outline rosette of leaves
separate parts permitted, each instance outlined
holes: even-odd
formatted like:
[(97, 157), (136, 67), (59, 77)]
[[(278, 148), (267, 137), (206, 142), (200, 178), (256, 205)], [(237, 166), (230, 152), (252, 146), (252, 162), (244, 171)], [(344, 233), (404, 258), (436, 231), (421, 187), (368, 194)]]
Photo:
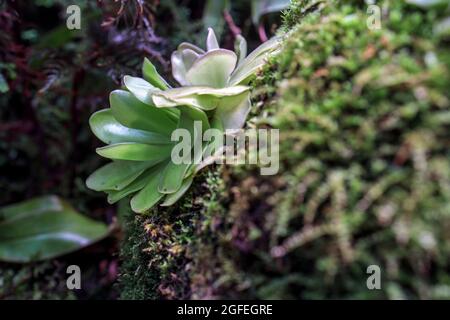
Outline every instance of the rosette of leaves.
[[(139, 213), (145, 213), (162, 200), (162, 206), (169, 206), (176, 202), (189, 188), (196, 173), (202, 167), (196, 159), (200, 159), (208, 147), (199, 136), (208, 128), (215, 128), (223, 132), (228, 129), (238, 129), (243, 126), (250, 107), (250, 89), (247, 85), (257, 71), (265, 62), (269, 54), (276, 52), (279, 45), (279, 39), (275, 38), (263, 44), (247, 56), (247, 45), (245, 39), (239, 36), (236, 42), (236, 52), (220, 48), (213, 30), (209, 29), (206, 51), (190, 43), (182, 43), (172, 55), (172, 74), (181, 86), (173, 88), (159, 74), (149, 60), (145, 59), (142, 70), (143, 78), (124, 76), (124, 89), (113, 91), (110, 95), (110, 108), (98, 111), (90, 117), (90, 127), (98, 139), (109, 145), (97, 149), (98, 154), (113, 161), (94, 172), (87, 180), (87, 185), (90, 189), (107, 192), (110, 204), (132, 194), (131, 205), (132, 210)], [(173, 163), (171, 156), (175, 143), (171, 140), (172, 131), (183, 128), (191, 134), (192, 149), (201, 150), (195, 154), (189, 155), (190, 159), (180, 164)], [(194, 129), (195, 121), (201, 121), (202, 133)], [(201, 148), (195, 148), (195, 143), (201, 143)]]

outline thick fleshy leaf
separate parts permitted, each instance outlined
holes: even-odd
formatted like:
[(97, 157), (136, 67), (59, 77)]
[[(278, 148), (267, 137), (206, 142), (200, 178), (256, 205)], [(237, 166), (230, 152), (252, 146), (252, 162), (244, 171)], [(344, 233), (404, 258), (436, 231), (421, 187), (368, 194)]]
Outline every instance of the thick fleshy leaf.
[(163, 163), (155, 167), (152, 175), (150, 175), (144, 188), (137, 193), (131, 200), (131, 207), (133, 211), (140, 213), (144, 213), (150, 209), (155, 205), (165, 196), (158, 191), (158, 186), (163, 166), (167, 163)]
[(128, 161), (114, 161), (98, 169), (87, 178), (86, 183), (88, 188), (98, 191), (113, 190), (121, 190), (132, 182), (142, 173), (151, 166), (155, 164), (153, 161), (146, 162)]
[(223, 129), (223, 130), (232, 129), (238, 129), (242, 128), (245, 123), (246, 118), (251, 107), (250, 94), (248, 91), (239, 95), (225, 98), (222, 99), (214, 114), (214, 120), (220, 123)]
[(235, 53), (231, 51), (223, 49), (216, 49), (208, 52), (195, 61), (195, 62), (186, 75), (186, 79), (189, 85), (196, 86), (207, 86), (215, 88), (222, 88), (226, 86), (228, 82), (228, 80), (236, 65), (237, 57)]
[(260, 68), (263, 66), (270, 54), (271, 55), (275, 55), (279, 51), (281, 43), (281, 37), (275, 37), (262, 44), (248, 55), (245, 59), (240, 62), (239, 66), (235, 69), (230, 78), (229, 85), (231, 86), (240, 85), (244, 85), (248, 83), (248, 79), (252, 77), (256, 72)]
[(8, 262), (25, 263), (50, 259), (75, 251), (91, 244), (107, 236), (108, 232), (108, 226), (90, 219), (78, 213), (68, 204), (56, 196), (47, 196), (0, 208), (0, 260)]
[(215, 50), (220, 48), (214, 31), (212, 28), (208, 28), (207, 45), (207, 51)]
[(184, 48), (185, 49), (180, 49), (172, 54), (172, 73), (174, 77), (179, 83), (183, 85), (187, 85), (186, 75), (190, 68), (192, 67), (196, 60), (200, 58), (201, 54), (195, 50), (188, 47)]
[(170, 135), (173, 130), (176, 126), (177, 120), (173, 113), (166, 110), (147, 105), (138, 100), (134, 95), (129, 92), (121, 90), (115, 90), (110, 95), (110, 101), (112, 113), (117, 120), (125, 126), (136, 129), (138, 129)]
[(204, 86), (190, 86), (184, 87), (170, 89), (165, 91), (160, 91), (154, 94), (158, 95), (162, 95), (166, 96), (170, 99), (172, 99), (189, 96), (196, 95), (209, 95), (219, 97), (230, 96), (237, 95), (249, 90), (251, 88), (247, 86), (239, 86), (220, 88), (215, 88)]
[(172, 73), (173, 77), (177, 80), (180, 85), (184, 86), (188, 84), (188, 82), (186, 78), (187, 70), (183, 60), (182, 51), (176, 51), (172, 53), (171, 57)]
[(202, 121), (202, 132), (210, 128), (209, 120), (205, 112), (201, 110), (187, 106), (182, 106), (184, 107), (180, 107), (181, 112), (180, 116), (180, 120), (177, 128), (184, 128), (191, 132), (191, 135), (194, 136), (194, 134), (200, 134), (197, 132), (195, 132), (194, 127), (195, 121)]
[(191, 49), (192, 50), (200, 55), (202, 55), (206, 52), (205, 51), (197, 46), (187, 42), (184, 42), (180, 44), (177, 49), (180, 51), (187, 49)]
[(118, 160), (141, 161), (152, 161), (155, 163), (159, 162), (167, 158), (170, 154), (173, 145), (153, 145), (138, 143), (118, 143), (96, 149), (97, 153), (103, 157)]
[(246, 59), (248, 61), (254, 60), (256, 58), (262, 55), (266, 55), (266, 54), (278, 49), (281, 45), (282, 41), (282, 37), (280, 36), (275, 36), (260, 45), (247, 56)]
[(186, 179), (192, 176), (193, 174), (197, 172), (196, 168), (205, 160), (202, 159), (205, 154), (206, 150), (208, 150), (208, 149), (211, 144), (212, 143), (204, 142), (203, 141), (202, 147), (202, 151), (195, 154), (194, 157), (194, 162), (191, 164), (190, 165), (185, 174), (184, 179)]
[[(188, 169), (197, 157), (195, 153), (201, 154), (203, 150), (202, 141), (203, 132), (209, 128), (209, 123), (205, 113), (203, 111), (185, 106), (186, 107), (181, 108), (180, 121), (178, 127), (189, 131), (191, 139), (191, 153), (186, 155), (186, 159), (180, 164), (175, 164), (170, 159), (162, 174), (158, 189), (162, 193), (168, 194), (176, 192), (180, 188), (186, 173)], [(195, 126), (195, 121), (202, 121), (202, 127), (200, 128)]]
[(120, 190), (114, 191), (116, 190), (107, 190), (108, 196), (107, 201), (111, 204), (115, 203), (125, 197), (129, 195), (137, 192), (144, 188), (147, 184), (152, 175), (157, 174), (154, 167), (149, 169), (144, 172), (137, 178), (131, 183), (124, 188)]
[(229, 85), (233, 86), (238, 85), (245, 85), (249, 83), (251, 79), (256, 76), (258, 70), (262, 68), (266, 62), (266, 56), (262, 56), (258, 57), (251, 61), (245, 61), (241, 63), (241, 64), (230, 77)]
[(99, 139), (105, 143), (110, 144), (126, 142), (136, 142), (154, 144), (170, 144), (170, 139), (168, 136), (163, 134), (125, 127), (116, 120), (113, 115), (111, 109), (104, 109), (95, 113), (90, 117), (89, 122), (92, 131)]
[(190, 106), (204, 110), (212, 110), (216, 108), (219, 102), (219, 98), (229, 96), (238, 95), (249, 90), (249, 87), (243, 86), (236, 86), (232, 87), (229, 87), (217, 89), (208, 87), (190, 87), (176, 88), (154, 94), (153, 99), (157, 107), (174, 107), (182, 105)]
[(144, 62), (142, 68), (142, 72), (144, 79), (148, 81), (151, 85), (160, 89), (163, 90), (170, 88), (170, 85), (166, 82), (162, 76), (160, 76), (155, 67), (147, 58), (144, 58)]
[(182, 51), (176, 51), (174, 52), (173, 52), (171, 57), (172, 69), (172, 75), (178, 82), (180, 84), (185, 87), (188, 83), (186, 77), (187, 72), (186, 65), (184, 64)]
[(155, 91), (160, 91), (160, 89), (153, 86), (153, 85), (141, 78), (128, 76), (124, 76), (123, 80), (125, 86), (137, 99), (146, 104), (153, 106), (152, 95)]
[(237, 35), (235, 43), (235, 51), (238, 57), (238, 67), (245, 58), (247, 54), (247, 42), (244, 37), (240, 36), (242, 35)]
[(163, 203), (162, 202), (161, 206), (170, 206), (176, 203), (189, 189), (189, 188), (192, 184), (194, 176), (191, 176), (184, 180), (180, 188), (175, 192), (166, 196)]
[(182, 50), (181, 51), (183, 62), (185, 66), (186, 70), (188, 70), (192, 67), (196, 60), (200, 58), (201, 55), (197, 53), (191, 49), (187, 48)]

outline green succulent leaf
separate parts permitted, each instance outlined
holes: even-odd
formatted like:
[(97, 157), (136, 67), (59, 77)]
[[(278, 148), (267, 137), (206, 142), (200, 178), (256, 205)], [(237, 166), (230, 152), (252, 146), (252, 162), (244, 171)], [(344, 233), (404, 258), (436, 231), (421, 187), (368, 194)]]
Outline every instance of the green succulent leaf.
[(265, 55), (280, 48), (281, 44), (282, 37), (280, 36), (276, 36), (263, 43), (250, 53), (246, 58), (247, 61), (250, 61), (262, 55)]
[(253, 60), (249, 61), (243, 61), (238, 69), (237, 68), (230, 78), (230, 85), (234, 86), (237, 85), (245, 85), (249, 83), (252, 78), (254, 78), (257, 72), (265, 63), (267, 57), (263, 55), (263, 56), (258, 57)]
[(237, 35), (235, 43), (235, 51), (238, 57), (238, 66), (240, 65), (245, 58), (247, 54), (247, 42), (244, 37), (240, 36), (242, 35)]
[(195, 121), (202, 121), (202, 130), (204, 131), (210, 128), (209, 120), (205, 112), (199, 109), (193, 108), (188, 106), (184, 106), (180, 108), (181, 112), (180, 116), (180, 120), (177, 128), (185, 128), (191, 133), (191, 137), (197, 138), (196, 135), (200, 133), (194, 131), (194, 127)]
[(137, 99), (146, 104), (153, 106), (152, 95), (155, 91), (161, 91), (148, 82), (141, 78), (128, 76), (124, 76), (123, 80), (125, 86)]
[(165, 93), (158, 94), (154, 96), (155, 106), (162, 108), (171, 108), (183, 105), (189, 106), (197, 108), (204, 110), (212, 110), (216, 108), (219, 102), (219, 98), (209, 95), (200, 95), (196, 94), (183, 96), (177, 96), (172, 92), (163, 92)]
[[(186, 155), (186, 159), (180, 164), (175, 164), (170, 159), (161, 176), (161, 179), (158, 188), (159, 192), (166, 194), (170, 194), (176, 192), (181, 186), (187, 171), (191, 165), (192, 162), (197, 158), (195, 152), (201, 153), (203, 148), (202, 143), (202, 133), (209, 128), (209, 123), (206, 114), (202, 111), (194, 108), (182, 107), (180, 117), (180, 121), (178, 127), (188, 130), (192, 139), (191, 144), (194, 155), (192, 157), (191, 153)], [(195, 131), (195, 121), (202, 121), (202, 132)]]
[(127, 127), (170, 135), (177, 123), (177, 119), (175, 115), (166, 109), (161, 109), (145, 104), (140, 101), (129, 92), (121, 90), (114, 90), (110, 96), (110, 103), (113, 116), (122, 124)]
[(183, 60), (182, 53), (183, 52), (177, 51), (172, 54), (171, 58), (172, 70), (172, 74), (175, 79), (182, 85), (187, 85), (186, 74), (187, 72), (186, 67)]
[(207, 45), (207, 51), (215, 50), (220, 48), (219, 45), (217, 38), (213, 29), (212, 28), (208, 28)]
[(106, 225), (88, 218), (78, 213), (66, 202), (55, 196), (46, 196), (0, 208), (0, 261), (19, 263), (26, 263), (50, 259), (78, 250), (100, 240), (108, 235), (108, 229)]
[(176, 203), (189, 189), (193, 182), (193, 176), (186, 178), (183, 182), (180, 188), (175, 192), (166, 196), (163, 203), (162, 202), (161, 206), (170, 206)]
[(166, 135), (158, 133), (125, 127), (116, 120), (113, 115), (111, 109), (104, 109), (95, 113), (90, 117), (89, 121), (91, 129), (96, 136), (103, 142), (109, 144), (128, 142), (135, 142), (153, 144), (170, 144), (170, 138)]
[(114, 161), (98, 169), (88, 177), (86, 184), (88, 188), (98, 191), (113, 190), (120, 190), (127, 186), (132, 182), (148, 168), (155, 164), (153, 161), (145, 162), (123, 161)]
[(158, 192), (165, 194), (170, 194), (176, 192), (181, 186), (185, 175), (188, 168), (189, 168), (190, 164), (176, 164), (171, 161), (169, 161), (161, 175), (160, 181), (158, 187)]
[(131, 200), (131, 206), (132, 210), (138, 213), (144, 213), (150, 209), (158, 203), (165, 195), (158, 191), (158, 186), (160, 179), (162, 167), (167, 163), (163, 163), (160, 165), (156, 166), (151, 175), (150, 175), (144, 188), (137, 193)]
[(249, 111), (251, 106), (250, 93), (245, 91), (244, 93), (234, 96), (227, 97), (222, 99), (220, 103), (215, 112), (214, 117), (217, 123), (220, 123), (220, 128), (217, 128), (222, 130), (233, 129), (238, 129), (242, 128), (244, 124)]
[(153, 167), (144, 172), (137, 178), (132, 182), (124, 188), (120, 190), (107, 190), (108, 196), (107, 200), (111, 204), (115, 203), (125, 197), (129, 195), (137, 192), (144, 188), (147, 184), (152, 175), (156, 174)]
[(172, 74), (175, 79), (182, 85), (188, 85), (188, 80), (186, 79), (186, 75), (188, 71), (192, 66), (195, 61), (196, 55), (199, 55), (196, 51), (190, 48), (186, 48), (184, 49), (180, 49), (174, 52), (171, 57), (172, 69)]
[(103, 157), (118, 160), (141, 161), (151, 161), (155, 163), (160, 162), (168, 157), (173, 146), (171, 145), (153, 145), (138, 143), (118, 143), (96, 149), (97, 153)]
[(197, 46), (187, 42), (184, 42), (180, 44), (177, 49), (180, 51), (187, 49), (191, 49), (192, 50), (200, 55), (206, 54), (205, 53), (205, 51)]
[(182, 50), (181, 49), (181, 54), (185, 68), (188, 70), (192, 67), (196, 60), (200, 58), (201, 55), (194, 51), (194, 50), (187, 48)]
[(189, 85), (198, 86), (207, 86), (215, 88), (222, 88), (227, 86), (228, 80), (236, 65), (237, 57), (234, 52), (224, 49), (216, 49), (208, 52), (195, 61), (191, 68), (186, 72), (186, 79)]
[(261, 45), (252, 52), (243, 60), (241, 62), (231, 75), (229, 83), (230, 86), (241, 85), (247, 84), (249, 79), (256, 73), (256, 71), (262, 67), (270, 54), (273, 55), (277, 53), (279, 49), (280, 45), (280, 37), (274, 37)]
[(145, 81), (146, 80), (152, 85), (162, 90), (166, 90), (166, 89), (170, 88), (170, 85), (166, 82), (162, 76), (160, 76), (155, 67), (146, 57), (144, 61), (142, 68), (142, 73), (144, 77)]

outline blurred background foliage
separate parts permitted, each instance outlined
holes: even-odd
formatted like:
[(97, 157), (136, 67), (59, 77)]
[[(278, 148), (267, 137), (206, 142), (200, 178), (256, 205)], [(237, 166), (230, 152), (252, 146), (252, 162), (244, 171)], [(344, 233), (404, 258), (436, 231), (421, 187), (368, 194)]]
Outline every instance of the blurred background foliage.
[[(138, 299), (155, 298), (391, 298), (450, 298), (449, 205), (450, 201), (449, 106), (449, 8), (447, 0), (425, 0), (377, 1), (382, 13), (382, 30), (367, 30), (367, 6), (372, 1), (354, 0), (343, 1), (297, 0), (283, 14), (283, 32), (288, 34), (283, 52), (271, 62), (254, 84), (254, 106), (248, 126), (281, 128), (280, 175), (262, 178), (257, 167), (215, 167), (195, 179), (195, 186), (178, 205), (167, 209), (156, 208), (149, 217), (132, 214), (126, 201), (116, 206), (108, 205), (103, 194), (90, 191), (83, 185), (87, 175), (103, 163), (94, 151), (99, 144), (88, 128), (88, 117), (95, 111), (108, 106), (108, 93), (119, 86), (122, 75), (138, 75), (143, 56), (149, 58), (170, 80), (170, 53), (182, 40), (202, 45), (209, 25), (217, 29), (223, 47), (232, 48), (236, 34), (241, 33), (249, 40), (251, 49), (275, 33), (281, 20), (279, 12), (289, 1), (251, 0), (77, 1), (82, 10), (82, 29), (70, 31), (65, 27), (66, 9), (70, 2), (64, 0), (0, 1), (0, 207), (47, 194), (56, 194), (72, 205), (76, 211), (110, 226), (110, 236), (80, 251), (43, 262), (22, 264), (0, 263), (0, 298)], [(79, 264), (83, 273), (83, 290), (69, 292), (65, 286), (67, 265)], [(373, 263), (383, 268), (382, 290), (368, 291), (366, 268)]]
[[(277, 11), (287, 6), (289, 1), (251, 0), (215, 1), (167, 0), (75, 1), (81, 10), (81, 30), (69, 30), (66, 26), (66, 9), (74, 1), (62, 0), (1, 0), (0, 5), (0, 147), (0, 207), (49, 194), (56, 194), (72, 204), (76, 210), (95, 220), (108, 224), (114, 230), (109, 238), (79, 252), (46, 262), (34, 262), (23, 265), (0, 263), (0, 298), (116, 298), (116, 292), (113, 286), (117, 276), (117, 244), (122, 236), (117, 219), (117, 209), (107, 204), (102, 194), (87, 190), (84, 182), (89, 173), (101, 165), (101, 159), (93, 152), (99, 144), (88, 128), (88, 118), (96, 110), (104, 108), (108, 103), (108, 93), (119, 86), (122, 75), (138, 75), (143, 57), (148, 58), (170, 79), (170, 54), (182, 40), (200, 44), (204, 42), (206, 27), (213, 26), (221, 36), (224, 46), (232, 47), (237, 33), (241, 33), (250, 40), (250, 47), (254, 47), (273, 33), (280, 21)], [(86, 275), (86, 283), (81, 291), (68, 292), (61, 280), (65, 277), (65, 267), (71, 262), (79, 264)]]

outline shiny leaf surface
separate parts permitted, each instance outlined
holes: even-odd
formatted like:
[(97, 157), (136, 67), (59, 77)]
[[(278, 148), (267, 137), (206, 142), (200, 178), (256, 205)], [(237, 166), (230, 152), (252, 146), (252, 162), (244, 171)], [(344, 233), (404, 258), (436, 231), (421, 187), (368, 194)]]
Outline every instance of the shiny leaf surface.
[(0, 260), (8, 262), (25, 263), (54, 258), (77, 250), (87, 246), (107, 236), (108, 230), (106, 225), (88, 218), (78, 213), (67, 203), (55, 196), (47, 196), (0, 208)]

